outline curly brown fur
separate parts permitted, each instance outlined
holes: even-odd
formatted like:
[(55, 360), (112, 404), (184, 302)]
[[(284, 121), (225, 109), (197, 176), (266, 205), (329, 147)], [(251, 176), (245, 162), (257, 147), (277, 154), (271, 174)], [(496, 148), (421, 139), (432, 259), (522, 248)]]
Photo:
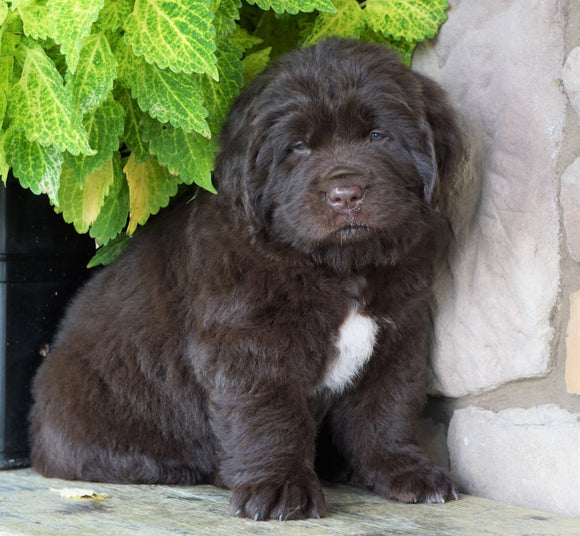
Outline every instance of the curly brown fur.
[(193, 203), (181, 204), (142, 233), (114, 263), (94, 276), (73, 301), (34, 383), (35, 404), (31, 416), (31, 438), (34, 467), (45, 476), (111, 482), (186, 484), (209, 482), (232, 489), (231, 513), (256, 519), (293, 519), (325, 515), (325, 503), (314, 465), (349, 475), (383, 496), (407, 502), (439, 502), (457, 497), (447, 472), (432, 465), (414, 442), (415, 420), (424, 400), (424, 371), (430, 337), (428, 304), (431, 290), (434, 247), (433, 208), (461, 150), (456, 122), (439, 86), (403, 66), (393, 53), (377, 45), (333, 39), (289, 54), (257, 78), (239, 97), (224, 128), (214, 176), (220, 195), (203, 194)]

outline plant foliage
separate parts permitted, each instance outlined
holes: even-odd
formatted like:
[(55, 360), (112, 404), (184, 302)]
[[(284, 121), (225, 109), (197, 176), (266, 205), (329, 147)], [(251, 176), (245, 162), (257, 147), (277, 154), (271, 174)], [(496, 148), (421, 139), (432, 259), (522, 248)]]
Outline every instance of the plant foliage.
[(137, 229), (169, 202), (183, 183), (215, 192), (211, 180), (217, 135), (231, 104), (243, 87), (275, 57), (296, 46), (310, 45), (330, 35), (384, 42), (400, 52), (408, 64), (417, 42), (433, 37), (446, 19), (446, 0), (266, 0), (111, 0), (0, 0), (0, 175), (5, 183), (10, 170), (23, 186), (38, 194), (46, 194), (54, 207), (80, 233), (89, 232), (102, 247), (93, 263), (108, 262)]

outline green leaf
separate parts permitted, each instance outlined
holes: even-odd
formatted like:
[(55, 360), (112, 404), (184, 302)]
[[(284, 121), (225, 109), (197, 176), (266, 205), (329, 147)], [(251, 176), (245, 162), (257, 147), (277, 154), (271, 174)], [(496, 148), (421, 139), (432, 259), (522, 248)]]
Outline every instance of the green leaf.
[(334, 0), (334, 4), (336, 8), (336, 13), (323, 13), (319, 14), (314, 23), (306, 26), (301, 33), (304, 39), (302, 45), (305, 46), (310, 46), (325, 38), (333, 35), (345, 38), (360, 38), (361, 33), (365, 26), (365, 22), (363, 16), (363, 12), (357, 0)]
[(86, 132), (80, 123), (73, 122), (69, 96), (64, 87), (62, 79), (53, 63), (39, 46), (26, 46), (25, 51), (26, 55), (20, 79), (13, 87), (8, 97), (8, 114), (18, 126), (24, 130), (29, 141), (38, 141), (41, 145), (48, 146), (53, 145), (62, 150), (67, 150), (73, 154), (94, 154), (89, 145)]
[(210, 140), (195, 133), (187, 133), (180, 129), (162, 125), (150, 119), (145, 122), (143, 133), (144, 138), (148, 140), (150, 150), (156, 155), (159, 162), (167, 167), (168, 171), (179, 176), (180, 180), (186, 184), (194, 183), (211, 192), (216, 192), (211, 182), (211, 173), (213, 169), (214, 156), (217, 148), (214, 137)]
[(131, 46), (125, 44), (123, 37), (116, 33), (108, 35), (109, 44), (117, 62), (117, 80), (118, 84), (126, 88), (130, 87), (132, 81), (131, 79), (138, 61), (133, 52)]
[(212, 25), (213, 14), (208, 0), (178, 0), (174, 1), (152, 0), (136, 0), (134, 8), (125, 25), (125, 40), (133, 49), (137, 56), (144, 56), (148, 63), (154, 63), (163, 69), (168, 68), (175, 72), (183, 71), (189, 74), (193, 72), (207, 74), (217, 80), (217, 74), (214, 39), (215, 31)]
[(67, 83), (66, 87), (71, 95), (73, 110), (81, 116), (102, 102), (112, 90), (114, 81), (117, 75), (117, 62), (109, 46), (108, 41), (102, 33), (98, 33), (89, 36), (85, 39), (80, 53), (77, 72), (73, 75), (69, 70), (66, 76)]
[(371, 28), (367, 27), (361, 32), (361, 40), (381, 44), (387, 46), (399, 54), (402, 62), (407, 66), (411, 66), (412, 56), (414, 51), (418, 43), (415, 41), (410, 42), (403, 39), (399, 39), (397, 40), (391, 37), (385, 37), (381, 32), (374, 32)]
[(97, 218), (90, 229), (90, 236), (96, 239), (100, 245), (105, 245), (118, 235), (125, 227), (129, 213), (129, 189), (121, 168), (121, 160), (118, 152), (113, 155), (113, 182), (105, 199), (103, 205)]
[(263, 40), (265, 45), (272, 47), (271, 58), (275, 59), (287, 52), (296, 48), (300, 42), (301, 34), (308, 25), (312, 25), (318, 15), (317, 13), (300, 13), (296, 15), (282, 14), (277, 14), (272, 11), (266, 11), (263, 14), (255, 30), (255, 35)]
[(235, 32), (231, 35), (231, 41), (239, 48), (244, 51), (262, 43), (264, 43), (262, 39), (256, 36), (249, 33), (245, 28), (237, 27)]
[(250, 54), (243, 59), (244, 70), (243, 77), (245, 86), (267, 66), (270, 59), (271, 47), (266, 48), (251, 54)]
[(133, 3), (129, 0), (105, 0), (104, 6), (100, 12), (99, 17), (96, 23), (96, 27), (101, 31), (115, 32), (116, 30), (120, 28), (131, 13), (133, 8)]
[(8, 77), (2, 78), (2, 62), (0, 57), (0, 129), (1, 129), (6, 113), (8, 101), (7, 99), (7, 95), (10, 88), (10, 82)]
[(177, 193), (179, 179), (170, 174), (167, 168), (161, 167), (156, 160), (150, 159), (142, 163), (136, 163), (133, 153), (129, 158), (123, 170), (126, 176), (129, 187), (130, 205), (129, 224), (126, 231), (131, 236), (135, 231), (138, 225), (144, 225), (150, 216), (157, 213), (159, 209), (167, 206), (171, 197)]
[(118, 102), (122, 105), (125, 112), (125, 126), (124, 133), (121, 139), (135, 156), (136, 163), (141, 163), (150, 157), (150, 152), (146, 142), (142, 139), (142, 133), (144, 118), (144, 114), (136, 102), (131, 96), (129, 90), (121, 90), (118, 96)]
[(0, 130), (0, 178), (5, 186), (8, 177), (8, 173), (10, 168), (7, 161), (6, 151), (5, 144), (6, 133), (2, 133)]
[(235, 21), (239, 20), (239, 9), (241, 8), (242, 4), (240, 0), (221, 0), (218, 2), (218, 7), (214, 11), (214, 18), (213, 22), (216, 32), (216, 40), (221, 39), (226, 39), (230, 38), (237, 28)]
[(89, 137), (90, 144), (97, 152), (90, 156), (81, 155), (77, 156), (65, 155), (69, 171), (76, 179), (81, 186), (86, 175), (90, 175), (102, 167), (104, 163), (112, 158), (113, 152), (119, 148), (119, 137), (124, 131), (124, 109), (120, 104), (112, 99), (108, 99), (84, 117), (83, 123)]
[(244, 67), (241, 59), (242, 51), (229, 40), (218, 41), (218, 48), (216, 52), (218, 58), (219, 82), (213, 80), (206, 76), (199, 76), (203, 96), (209, 115), (208, 119), (212, 132), (217, 133), (228, 113), (231, 105), (243, 86), (243, 73)]
[(3, 25), (7, 17), (8, 13), (8, 6), (4, 0), (0, 1), (0, 26)]
[(271, 9), (280, 14), (286, 11), (291, 14), (295, 14), (299, 12), (311, 12), (315, 10), (320, 11), (334, 13), (336, 10), (331, 0), (247, 0), (249, 4), (256, 5), (262, 9), (265, 10)]
[(23, 2), (16, 6), (16, 10), (22, 20), (24, 33), (29, 36), (35, 39), (45, 39), (49, 36), (51, 28), (51, 22), (49, 18), (49, 11), (46, 5), (39, 4), (38, 2)]
[(14, 68), (14, 56), (10, 55), (11, 56), (0, 56), (0, 90), (7, 94), (12, 84)]
[(150, 115), (163, 123), (169, 122), (176, 127), (180, 127), (187, 131), (196, 131), (206, 137), (210, 137), (210, 130), (206, 120), (208, 113), (203, 104), (203, 99), (198, 77), (160, 69), (155, 65), (151, 65), (143, 61), (136, 61), (133, 75), (131, 79), (131, 90), (133, 97), (137, 99), (142, 110), (148, 111)]
[(382, 33), (386, 37), (391, 36), (395, 39), (404, 39), (408, 41), (421, 41), (435, 36), (440, 26), (447, 18), (446, 11), (449, 3), (445, 0), (367, 0), (364, 12), (367, 23), (374, 30)]
[(47, 6), (49, 7), (50, 35), (56, 43), (61, 44), (61, 53), (65, 56), (69, 70), (75, 73), (84, 38), (90, 34), (91, 28), (104, 4), (104, 0), (48, 0)]
[(12, 162), (14, 175), (18, 178), (20, 183), (23, 187), (28, 188), (35, 194), (47, 194), (53, 205), (59, 206), (58, 190), (61, 170), (64, 158), (62, 151), (53, 146), (44, 147), (36, 141), (30, 142), (26, 137), (23, 132), (11, 127), (7, 132), (6, 141), (6, 151), (8, 155), (8, 160)]
[(0, 130), (6, 113), (7, 105), (7, 98), (6, 93), (3, 88), (0, 87)]
[(62, 168), (59, 192), (60, 206), (64, 220), (68, 223), (73, 223), (77, 233), (86, 233), (97, 218), (114, 178), (113, 164), (110, 159), (98, 170), (91, 174), (86, 176), (84, 184), (80, 184), (65, 161)]
[(397, 40), (392, 38), (386, 40), (386, 44), (393, 50), (399, 53), (401, 57), (401, 59), (407, 66), (411, 65), (412, 56), (415, 49), (418, 43), (416, 41), (410, 42), (402, 38)]
[[(18, 49), (22, 40), (22, 28), (16, 28), (12, 31), (11, 26), (17, 26), (17, 24), (10, 24), (10, 18), (8, 18), (1, 29), (0, 34), (0, 54), (5, 55), (15, 55), (18, 51)], [(15, 22), (21, 22), (18, 18)]]
[(121, 234), (107, 244), (98, 248), (96, 253), (89, 262), (86, 268), (93, 268), (102, 265), (106, 265), (110, 263), (129, 245), (131, 238), (125, 234)]

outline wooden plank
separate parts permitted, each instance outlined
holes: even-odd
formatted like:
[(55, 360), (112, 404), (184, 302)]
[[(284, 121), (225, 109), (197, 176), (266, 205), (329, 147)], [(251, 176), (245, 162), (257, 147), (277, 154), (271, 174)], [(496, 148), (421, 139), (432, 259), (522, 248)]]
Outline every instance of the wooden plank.
[[(174, 536), (181, 535), (212, 536), (278, 535), (283, 536), (376, 536), (384, 535), (419, 536), (580, 536), (580, 519), (569, 518), (463, 495), (458, 501), (442, 505), (405, 505), (387, 501), (365, 491), (347, 486), (325, 486), (329, 514), (321, 520), (256, 522), (229, 517), (228, 512), (229, 492), (209, 486), (182, 487), (160, 486), (130, 486), (84, 483), (42, 478), (29, 469), (0, 472), (0, 536), (76, 536), (85, 534), (115, 536)], [(61, 490), (75, 488), (107, 497), (80, 499), (61, 496)]]

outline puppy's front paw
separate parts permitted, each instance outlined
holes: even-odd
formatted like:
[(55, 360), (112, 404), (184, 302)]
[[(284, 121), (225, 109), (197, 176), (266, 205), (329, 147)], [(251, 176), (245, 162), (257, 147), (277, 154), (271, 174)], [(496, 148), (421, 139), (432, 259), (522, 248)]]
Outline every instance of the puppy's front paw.
[(283, 520), (292, 520), (322, 517), (326, 511), (326, 502), (317, 477), (314, 473), (304, 476), (290, 478), (281, 485), (264, 483), (239, 487), (234, 489), (230, 501), (230, 513), (236, 516), (249, 518), (257, 521), (270, 519)]
[(365, 481), (368, 487), (372, 490), (388, 499), (394, 500), (405, 503), (443, 503), (458, 499), (458, 495), (454, 484), (449, 474), (444, 468), (432, 465), (427, 462), (419, 462), (415, 459), (410, 458), (404, 462), (400, 460), (396, 466), (391, 465), (388, 469), (383, 468), (366, 473)]

